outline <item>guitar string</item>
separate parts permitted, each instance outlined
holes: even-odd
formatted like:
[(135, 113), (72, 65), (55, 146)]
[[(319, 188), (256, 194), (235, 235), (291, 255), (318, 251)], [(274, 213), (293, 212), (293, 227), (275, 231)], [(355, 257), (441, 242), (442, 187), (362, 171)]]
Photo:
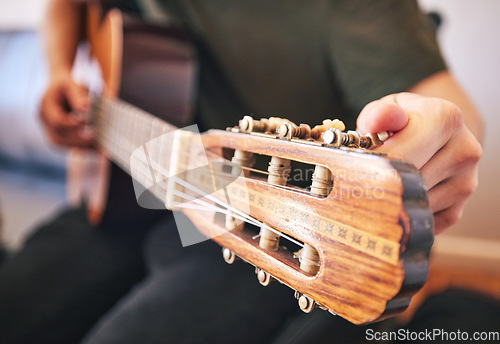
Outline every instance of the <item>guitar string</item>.
[[(149, 169), (156, 172), (149, 171), (149, 174), (151, 175), (159, 174), (160, 179), (169, 179), (169, 173), (166, 173), (167, 169), (163, 168), (153, 159), (149, 161), (139, 160), (134, 160), (134, 162), (143, 164), (142, 169)], [(219, 176), (228, 178), (233, 179), (240, 179), (245, 181), (250, 180), (256, 180), (255, 178), (247, 177), (243, 174), (236, 176), (228, 172), (217, 171), (213, 170), (208, 170), (203, 173), (213, 176)], [(311, 195), (310, 191), (299, 187), (288, 186), (284, 185), (278, 185), (270, 184), (265, 180), (259, 180), (260, 182), (277, 187), (277, 188), (289, 190), (295, 193), (300, 193), (306, 195)], [(190, 170), (194, 169), (190, 162), (186, 164), (180, 163), (179, 167), (183, 172), (187, 172)], [(214, 162), (209, 160), (208, 165), (198, 167), (203, 170)], [(226, 161), (227, 167), (233, 167), (234, 163)], [(137, 173), (140, 169), (133, 170)]]
[[(258, 173), (264, 175), (269, 175), (269, 171), (264, 171), (253, 168), (248, 168), (234, 163), (229, 160), (222, 157), (214, 153), (209, 151), (201, 152), (201, 154), (206, 153), (211, 153), (207, 155), (213, 155), (217, 160), (210, 162), (221, 162), (225, 164), (224, 166), (231, 167), (235, 166), (244, 170)], [(307, 195), (311, 194), (309, 190), (303, 188), (284, 185), (280, 185), (268, 184), (278, 187), (278, 188), (300, 193)], [(154, 163), (153, 169), (158, 171), (163, 170), (161, 174), (162, 177), (166, 177), (169, 175), (166, 172), (168, 169), (160, 165), (155, 161), (157, 159), (151, 159), (150, 163)], [(196, 163), (205, 163), (205, 160), (203, 158), (197, 157), (199, 159), (186, 164), (180, 164), (180, 167), (186, 169), (194, 167), (190, 164), (196, 165)], [(192, 158), (192, 155), (181, 150), (180, 154), (184, 157)], [(214, 173), (218, 175), (230, 176), (230, 174), (215, 171)], [(127, 162), (130, 162), (130, 158), (127, 158), (123, 156), (119, 156), (120, 159)], [(241, 178), (248, 179), (254, 179), (244, 176), (240, 176)], [(127, 151), (124, 155), (131, 156), (131, 154)], [(144, 161), (140, 161), (145, 164), (148, 165), (148, 162)], [(128, 139), (124, 136), (122, 136), (124, 140)], [(130, 171), (130, 169), (127, 165), (127, 170)], [(98, 134), (100, 138), (104, 136)], [(267, 181), (262, 180), (262, 182), (267, 183)], [(142, 147), (138, 147), (133, 150), (141, 148)], [(131, 145), (134, 147), (136, 145)]]
[(175, 182), (186, 188), (187, 188), (196, 193), (203, 198), (206, 198), (226, 208), (226, 210), (216, 207), (211, 204), (193, 196), (191, 196), (175, 189), (169, 190), (160, 186), (160, 190), (166, 194), (167, 192), (171, 192), (175, 195), (180, 197), (186, 201), (196, 203), (201, 205), (201, 207), (194, 207), (191, 205), (184, 203), (174, 203), (174, 205), (180, 208), (203, 210), (210, 210), (224, 214), (227, 216), (231, 216), (245, 222), (261, 228), (265, 228), (273, 232), (279, 236), (303, 248), (304, 244), (290, 236), (279, 231), (269, 226), (263, 222), (249, 215), (211, 195), (199, 189), (190, 183), (175, 176), (173, 178)]
[[(130, 155), (129, 150), (123, 148), (124, 144), (135, 148), (138, 144), (133, 144), (127, 137), (119, 133), (118, 133), (109, 137), (105, 134), (101, 136), (103, 141), (112, 141), (114, 136), (118, 135), (121, 136), (110, 143), (115, 145), (119, 149), (114, 149), (115, 153), (110, 155), (118, 156), (122, 161), (122, 167), (127, 161), (127, 165), (130, 160)], [(209, 153), (206, 155), (215, 157), (216, 161), (222, 162), (226, 166), (235, 166), (234, 163), (212, 152), (204, 150), (198, 154), (204, 154)], [(279, 188), (310, 195), (310, 191), (303, 188), (283, 185)], [(237, 165), (240, 169), (268, 176), (269, 172), (243, 166)], [(165, 177), (167, 174), (166, 169), (155, 160), (161, 160), (162, 156), (160, 156), (160, 159), (151, 159), (155, 164), (154, 168), (157, 170), (165, 170), (159, 175)], [(184, 157), (192, 158), (192, 155), (184, 152), (178, 152)], [(119, 153), (115, 152), (121, 149), (124, 153), (125, 157)], [(188, 163), (195, 163), (200, 161), (190, 159), (192, 160)], [(126, 170), (131, 170), (127, 166)]]
[[(146, 128), (140, 131), (151, 131), (154, 129), (153, 122), (156, 122), (161, 125), (165, 125), (169, 127), (173, 130), (179, 129), (177, 128), (139, 109), (129, 104), (120, 101), (114, 100), (108, 100), (108, 105), (112, 105), (113, 103), (109, 104), (109, 102), (115, 102), (119, 104), (125, 108), (129, 108), (133, 111), (138, 113), (131, 114), (129, 110), (127, 113), (127, 116), (134, 116), (132, 120), (138, 119), (143, 122), (146, 121), (151, 121), (146, 123)], [(260, 170), (249, 167), (241, 166), (243, 169), (257, 173), (268, 175), (269, 173), (265, 171)], [(102, 106), (98, 104), (97, 108), (101, 110), (96, 112), (97, 117), (105, 110), (108, 110), (104, 112), (113, 113), (113, 110), (109, 111), (109, 110)], [(127, 136), (125, 136), (118, 131), (118, 135), (122, 136), (122, 140), (123, 139), (130, 142)], [(109, 117), (116, 117), (114, 116), (106, 116), (107, 122), (110, 123)], [(150, 141), (158, 137), (152, 137), (148, 135)], [(209, 151), (205, 151), (206, 154), (216, 154)], [(122, 109), (123, 113), (127, 110)], [(133, 142), (131, 147), (134, 147)], [(220, 157), (216, 155), (217, 158), (221, 158)], [(151, 126), (151, 129), (147, 128)]]
[[(203, 210), (210, 209), (233, 217), (256, 226), (266, 228), (289, 241), (294, 243), (299, 246), (303, 247), (302, 243), (287, 235), (267, 225), (263, 222), (258, 220), (230, 205), (220, 200), (213, 196), (207, 194), (190, 183), (175, 176), (173, 176), (175, 182), (188, 189), (195, 192), (201, 196), (205, 197), (227, 209), (225, 212), (220, 208), (215, 209), (210, 204), (193, 197), (174, 189), (174, 195), (180, 196), (187, 201), (194, 201), (204, 206)], [(156, 185), (165, 194), (172, 191), (164, 188), (160, 185)], [(176, 204), (180, 207), (184, 207), (184, 204)], [(188, 205), (185, 205), (186, 208), (192, 208)], [(150, 181), (147, 177), (143, 179)], [(160, 196), (160, 201), (164, 201)]]
[[(178, 178), (179, 177), (174, 177), (175, 181), (180, 184), (180, 185), (190, 189), (195, 192), (225, 207), (229, 210), (235, 214), (254, 221), (254, 224), (260, 227), (264, 227), (269, 230), (286, 239), (302, 247), (303, 247), (303, 244), (296, 240), (294, 238), (283, 233), (252, 217), (224, 202), (211, 195), (203, 195), (203, 191), (199, 189), (187, 182)], [(235, 216), (232, 213), (231, 216)]]
[[(152, 123), (156, 122), (161, 125), (162, 122), (156, 118), (146, 113), (145, 114), (150, 117), (150, 121), (146, 121), (146, 128), (142, 130), (143, 133), (146, 132), (152, 133), (150, 132), (156, 129)], [(123, 133), (118, 132), (122, 139), (118, 147), (123, 147), (124, 142), (129, 146), (135, 147), (134, 142), (127, 137), (122, 134)], [(99, 135), (104, 141), (108, 141), (108, 143), (117, 143), (113, 136), (105, 135), (107, 134), (102, 135), (102, 132), (97, 131)], [(222, 157), (219, 156), (212, 152), (208, 151), (207, 153), (211, 154), (216, 157), (217, 161), (221, 161), (228, 166), (234, 166), (234, 163), (228, 161)], [(234, 214), (239, 212), (236, 208), (232, 207), (217, 199), (213, 198), (212, 200), (232, 211)], [(259, 225), (269, 227), (270, 230), (277, 233), (278, 235), (283, 236), (281, 232), (275, 230), (261, 222), (260, 221)], [(270, 173), (255, 169), (246, 167), (247, 170), (250, 170), (259, 173), (266, 174)], [(126, 158), (119, 154), (114, 154), (115, 156), (118, 155), (118, 158), (126, 162), (130, 160)], [(109, 116), (105, 120), (109, 126), (112, 123), (113, 117), (110, 121)], [(194, 188), (193, 184), (187, 183), (184, 187)], [(148, 163), (149, 162), (140, 161), (147, 166), (150, 165), (152, 161)], [(248, 217), (246, 222), (249, 222), (248, 219), (253, 219), (242, 212), (241, 214)], [(134, 116), (133, 119), (134, 123), (137, 118), (141, 119), (140, 116)], [(178, 152), (183, 154), (185, 156), (190, 157), (192, 156), (183, 152)], [(228, 176), (232, 175), (224, 173), (219, 173), (219, 175)], [(126, 156), (130, 155), (125, 148), (121, 150), (125, 150), (125, 154)], [(160, 190), (166, 194), (167, 190), (162, 189), (160, 185)], [(301, 245), (293, 239), (287, 238), (294, 242), (299, 245)], [(295, 188), (289, 188), (295, 192), (299, 191)], [(151, 139), (151, 135), (147, 133), (145, 135)], [(240, 168), (246, 168), (243, 166), (237, 165)], [(189, 164), (187, 164), (183, 167), (189, 167)], [(130, 115), (126, 117), (129, 117), (126, 119), (130, 119)], [(139, 131), (135, 130), (136, 134)], [(163, 130), (159, 129), (161, 130), (157, 130), (161, 132)], [(199, 192), (201, 196), (203, 194)], [(259, 221), (255, 219), (254, 219), (254, 221)], [(153, 176), (154, 179), (154, 174), (152, 172)], [(139, 146), (144, 146), (143, 144)], [(118, 141), (120, 141), (119, 139), (118, 137)], [(178, 179), (177, 177), (174, 178)], [(144, 122), (144, 120), (141, 121)], [(214, 173), (214, 171), (211, 172)], [(103, 110), (105, 109), (100, 109)], [(142, 141), (144, 140), (139, 140)], [(186, 181), (181, 181), (184, 182)]]
[[(232, 207), (224, 203), (223, 204), (221, 203), (222, 201), (218, 199), (211, 196), (209, 198), (207, 192), (199, 189), (197, 188), (186, 180), (181, 179), (175, 176), (169, 178), (174, 178), (174, 182), (175, 181), (183, 186), (188, 188), (194, 191), (202, 197), (206, 197), (221, 204), (222, 205), (226, 205), (230, 208)], [(159, 185), (160, 190), (166, 195), (167, 193), (172, 191)], [(142, 174), (143, 180), (144, 182), (144, 180), (148, 182), (153, 182), (151, 178), (150, 178), (146, 175)], [(231, 209), (235, 212), (241, 213), (243, 215), (244, 213), (234, 208)], [(162, 197), (159, 197), (160, 200), (164, 201), (163, 196), (162, 194)], [(190, 198), (189, 200), (193, 200), (194, 199)], [(185, 186), (184, 183), (188, 183)], [(179, 191), (177, 190), (173, 189), (175, 190), (173, 191)]]
[[(249, 167), (243, 166), (239, 166), (239, 168), (252, 172), (261, 174), (265, 175), (269, 175), (269, 172)], [(128, 145), (129, 147), (133, 147), (137, 146), (132, 143), (128, 138), (128, 137), (118, 132), (117, 134), (121, 136), (121, 141), (119, 146), (123, 146), (123, 142), (129, 143)], [(151, 118), (151, 123), (147, 123), (147, 126), (152, 127), (151, 129), (146, 129), (151, 132), (154, 128), (155, 127), (151, 124), (156, 121), (159, 125), (165, 123), (155, 117), (149, 116), (153, 118)], [(220, 159), (225, 162), (230, 160), (228, 160), (223, 158), (210, 151), (204, 151), (203, 153), (214, 156), (218, 159)], [(148, 135), (150, 141), (156, 137), (151, 137), (151, 135)], [(185, 156), (187, 155), (183, 152), (179, 152), (183, 155)], [(110, 123), (110, 120), (107, 120), (108, 124)], [(121, 157), (124, 161), (126, 158)], [(127, 154), (127, 151), (124, 152)], [(169, 126), (168, 123), (167, 126)], [(128, 106), (131, 107), (133, 106)], [(100, 113), (99, 111), (98, 114)]]
[[(111, 135), (103, 134), (99, 131), (97, 133), (98, 137), (105, 140), (105, 142), (109, 142), (108, 140), (113, 138), (115, 136), (119, 135), (118, 142), (111, 142), (117, 144), (118, 149), (125, 151), (125, 155), (133, 155), (128, 152), (144, 147), (144, 143), (138, 146), (135, 144), (124, 135), (120, 133), (115, 133)], [(203, 152), (199, 152), (199, 154), (204, 154), (212, 156), (219, 161), (229, 164), (227, 166), (237, 166), (243, 170), (244, 170), (264, 175), (269, 175), (269, 172), (253, 168), (240, 165), (237, 165), (229, 160), (222, 157), (210, 151), (204, 150)], [(181, 157), (192, 157), (190, 154), (183, 151), (177, 152), (183, 156)], [(120, 156), (120, 159), (127, 160), (127, 158), (123, 156)], [(130, 148), (128, 149), (124, 149), (123, 146), (126, 145)], [(193, 161), (196, 162), (200, 162), (203, 160)], [(199, 159), (203, 159), (201, 156)], [(149, 140), (156, 139), (153, 138)]]
[(193, 202), (200, 205), (202, 207), (196, 207), (186, 202), (182, 203), (173, 203), (174, 206), (185, 208), (203, 210), (211, 210), (216, 212), (220, 212), (227, 215), (234, 217), (256, 226), (260, 226), (259, 221), (246, 214), (243, 216), (231, 211), (231, 209), (224, 209), (215, 206), (198, 198), (191, 196), (179, 191), (174, 189), (173, 192), (174, 195), (181, 197), (188, 202)]
[[(105, 135), (98, 135), (105, 141), (113, 140), (113, 136), (119, 135), (118, 142), (111, 142), (115, 143), (119, 150), (125, 151), (125, 156), (116, 153), (116, 148), (113, 155), (119, 155), (120, 160), (129, 161), (130, 159), (130, 151), (134, 151), (142, 146), (141, 145), (135, 144), (129, 139), (124, 135), (120, 133), (116, 133), (111, 136)], [(222, 162), (228, 166), (236, 166), (231, 161), (220, 156), (212, 152), (208, 151), (198, 152), (206, 155), (215, 157), (216, 161)], [(238, 167), (244, 170), (256, 173), (263, 175), (269, 175), (269, 172), (249, 167), (238, 165)], [(190, 158), (193, 156), (182, 151), (177, 153), (182, 155), (181, 156)], [(291, 190), (301, 192), (297, 188), (284, 186), (283, 187)], [(128, 150), (123, 148), (124, 144), (130, 148)], [(308, 191), (303, 190), (304, 194)], [(164, 166), (155, 166), (161, 168)], [(196, 161), (193, 162), (201, 162), (200, 160)]]

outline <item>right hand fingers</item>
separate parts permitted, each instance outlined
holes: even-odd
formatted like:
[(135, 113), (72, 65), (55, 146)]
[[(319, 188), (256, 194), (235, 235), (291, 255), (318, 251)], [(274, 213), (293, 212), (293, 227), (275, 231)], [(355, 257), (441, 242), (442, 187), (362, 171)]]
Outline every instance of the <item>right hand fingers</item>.
[(87, 89), (83, 86), (75, 83), (71, 80), (70, 82), (65, 84), (64, 93), (67, 98), (67, 100), (72, 111), (81, 112), (88, 111), (89, 105), (89, 93)]
[(49, 86), (41, 102), (40, 115), (44, 125), (52, 142), (61, 145), (83, 147), (90, 147), (92, 139), (88, 132), (84, 118), (73, 115), (78, 112), (86, 112), (88, 108), (88, 92), (82, 87), (74, 83), (70, 80), (65, 80), (56, 82)]

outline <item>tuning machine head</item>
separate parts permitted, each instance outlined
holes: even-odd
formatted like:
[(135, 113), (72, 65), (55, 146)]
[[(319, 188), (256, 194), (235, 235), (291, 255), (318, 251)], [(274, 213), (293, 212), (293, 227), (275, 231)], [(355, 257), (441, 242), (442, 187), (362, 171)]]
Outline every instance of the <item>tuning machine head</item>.
[(259, 268), (256, 268), (255, 270), (259, 283), (264, 286), (268, 286), (274, 279), (270, 274), (263, 270)]
[(237, 257), (234, 252), (230, 250), (227, 248), (223, 248), (222, 251), (223, 257), (227, 264), (233, 264), (237, 258)]
[(276, 117), (263, 118), (259, 120), (255, 120), (252, 116), (246, 115), (239, 122), (239, 131), (246, 133), (258, 132), (263, 133), (273, 133), (277, 132), (277, 128), (281, 126), (284, 122), (289, 122), (289, 120), (284, 118)]
[(228, 128), (228, 130), (244, 133), (252, 133), (256, 135), (266, 136), (270, 138), (277, 138), (294, 141), (298, 140), (303, 143), (326, 145), (330, 147), (341, 148), (339, 147), (360, 148), (370, 150), (382, 145), (393, 133), (387, 131), (362, 135), (356, 131), (349, 130), (345, 133), (345, 126), (343, 122), (337, 119), (325, 119), (323, 123), (312, 128), (308, 125), (303, 123), (299, 125), (285, 118), (275, 117), (263, 118), (259, 120), (254, 119), (252, 116), (246, 115), (239, 122), (239, 126), (232, 128)]
[(295, 297), (298, 301), (299, 307), (303, 312), (307, 313), (311, 313), (315, 308), (319, 308), (324, 310), (328, 309), (327, 308), (319, 304), (314, 300), (298, 291), (295, 291)]

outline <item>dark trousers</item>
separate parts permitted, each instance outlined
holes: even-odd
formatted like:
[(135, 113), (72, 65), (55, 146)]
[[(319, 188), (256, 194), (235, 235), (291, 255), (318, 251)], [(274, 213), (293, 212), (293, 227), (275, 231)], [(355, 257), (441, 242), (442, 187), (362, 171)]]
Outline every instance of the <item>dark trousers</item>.
[[(397, 323), (388, 321), (369, 326), (356, 326), (319, 309), (308, 315), (298, 311), (292, 292), (288, 287), (275, 283), (263, 288), (257, 281), (251, 266), (241, 261), (229, 266), (223, 261), (219, 246), (209, 241), (182, 248), (173, 218), (166, 212), (162, 220), (145, 228), (109, 227), (94, 228), (86, 222), (83, 210), (73, 210), (63, 214), (52, 222), (40, 228), (29, 240), (21, 252), (0, 266), (0, 344), (30, 343), (42, 344), (75, 343), (95, 344), (160, 343), (271, 343), (275, 344), (356, 343), (363, 341), (368, 329), (379, 331), (397, 331)], [(449, 291), (426, 301), (407, 328), (413, 331), (438, 328), (448, 331), (498, 331), (500, 326), (500, 307), (493, 299), (460, 291)]]
[(147, 231), (114, 228), (95, 228), (88, 224), (83, 209), (67, 211), (53, 221), (40, 227), (28, 241), (20, 252), (0, 265), (0, 343), (77, 343), (102, 314), (108, 310), (129, 291), (131, 287), (143, 278), (146, 272), (145, 266), (142, 256), (142, 246)]
[(150, 229), (142, 228), (133, 229), (105, 227), (95, 228), (89, 225), (82, 210), (72, 210), (63, 214), (52, 222), (41, 227), (28, 241), (20, 253), (0, 266), (0, 343), (53, 343), (77, 343), (91, 330), (85, 341), (91, 343), (175, 343), (246, 342), (253, 343), (266, 341), (298, 311), (291, 289), (278, 284), (265, 288), (258, 283), (251, 266), (240, 261), (231, 267), (223, 261), (219, 246), (209, 241), (183, 248), (172, 216), (165, 211), (165, 218)]

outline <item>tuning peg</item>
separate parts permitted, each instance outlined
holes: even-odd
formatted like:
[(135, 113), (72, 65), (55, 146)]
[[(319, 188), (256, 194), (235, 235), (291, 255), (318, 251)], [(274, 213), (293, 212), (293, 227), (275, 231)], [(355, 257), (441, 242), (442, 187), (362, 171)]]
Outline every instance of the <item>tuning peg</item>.
[(324, 310), (328, 309), (327, 308), (319, 304), (314, 300), (298, 291), (295, 291), (295, 297), (298, 301), (299, 307), (302, 311), (306, 313), (310, 313), (312, 312), (314, 308), (319, 308)]
[(301, 293), (297, 291), (295, 291), (295, 297), (298, 301), (299, 307), (303, 312), (308, 313), (312, 312), (312, 311), (316, 306), (316, 302), (312, 299)]
[[(232, 163), (236, 165), (236, 166), (233, 165), (232, 171), (231, 173), (236, 176), (238, 176), (241, 172), (241, 168), (239, 168), (239, 166), (246, 167), (251, 167), (254, 165), (255, 161), (255, 157), (253, 153), (240, 150), (235, 150), (234, 154), (231, 160)], [(249, 173), (248, 169), (243, 169), (243, 173), (245, 177), (248, 177)]]
[(266, 123), (260, 120), (256, 120), (252, 118), (253, 117), (247, 115), (243, 117), (243, 119), (239, 121), (239, 127), (242, 132), (264, 132), (266, 129)]
[(227, 264), (233, 264), (235, 261), (237, 257), (234, 252), (230, 250), (227, 248), (223, 248), (222, 251), (223, 257)]
[(295, 138), (304, 139), (311, 137), (311, 129), (309, 125), (305, 124), (300, 124), (298, 127), (294, 122), (286, 121), (279, 126), (276, 131), (279, 137), (289, 139)]
[(331, 171), (326, 167), (320, 165), (316, 165), (315, 170), (312, 177), (311, 192), (314, 196), (324, 197), (328, 196), (333, 186), (333, 177)]
[(319, 271), (320, 265), (320, 259), (318, 251), (313, 247), (307, 244), (305, 244), (303, 248), (299, 251), (298, 257), (300, 262), (300, 269), (314, 275)]
[[(245, 177), (249, 177), (250, 171), (247, 169), (242, 168), (244, 167), (252, 167), (255, 162), (255, 157), (253, 153), (240, 150), (235, 150), (234, 155), (231, 160), (233, 165), (231, 170), (231, 174), (237, 178), (241, 172)], [(229, 231), (233, 230), (236, 231), (244, 229), (244, 222), (236, 219), (232, 215), (230, 209), (226, 215), (225, 227)]]
[(275, 117), (269, 117), (267, 120), (267, 130), (272, 132), (276, 132), (279, 127), (284, 123), (286, 122), (290, 122), (289, 120), (285, 118)]
[(339, 129), (340, 131), (344, 131), (345, 129), (345, 124), (341, 121), (337, 119), (333, 120), (329, 119), (325, 119), (321, 125), (316, 125), (311, 131), (311, 137), (316, 140), (320, 139), (323, 132), (324, 132), (329, 129)]
[(329, 129), (323, 132), (321, 136), (324, 143), (330, 144), (339, 147), (342, 145), (343, 134), (342, 131), (337, 128), (332, 128), (334, 129)]
[(255, 271), (256, 272), (259, 283), (264, 286), (268, 286), (274, 279), (270, 274), (263, 270), (259, 268), (256, 268)]
[[(288, 177), (290, 173), (290, 160), (273, 156), (269, 164), (268, 171), (269, 172), (268, 179), (268, 183), (274, 185), (286, 185)], [(262, 248), (273, 251), (277, 251), (279, 247), (279, 238), (280, 236), (279, 232), (273, 231), (267, 226), (262, 226), (260, 232), (259, 246)]]
[(265, 118), (258, 120), (253, 119), (252, 117), (247, 115), (243, 117), (243, 119), (239, 121), (239, 129), (243, 132), (249, 133), (252, 132), (273, 132), (281, 125), (288, 120), (284, 118), (275, 117)]
[(346, 134), (337, 128), (325, 130), (321, 135), (324, 143), (330, 144), (337, 147), (344, 146), (356, 148), (372, 149), (381, 145), (394, 133), (385, 131), (378, 133), (372, 133), (362, 136), (356, 131), (348, 131)]
[(365, 136), (367, 138), (364, 144), (363, 148), (372, 149), (382, 145), (387, 139), (393, 135), (393, 132), (383, 131), (384, 132), (374, 133), (370, 133)]

